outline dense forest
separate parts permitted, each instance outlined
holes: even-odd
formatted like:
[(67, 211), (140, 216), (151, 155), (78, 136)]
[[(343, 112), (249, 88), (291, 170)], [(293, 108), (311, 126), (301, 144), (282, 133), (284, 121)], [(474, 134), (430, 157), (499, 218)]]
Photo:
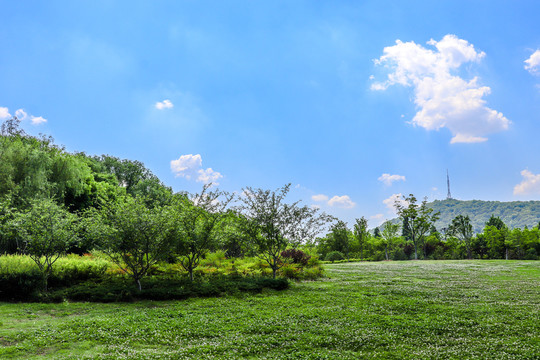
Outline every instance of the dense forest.
[(469, 215), (475, 233), (480, 233), (491, 216), (499, 217), (510, 229), (518, 228), (522, 229), (526, 227), (531, 228), (538, 225), (540, 218), (540, 201), (520, 201), (506, 202), (492, 201), (470, 200), (467, 201), (450, 199), (445, 200), (436, 200), (428, 204), (429, 207), (440, 213), (440, 217), (435, 223), (436, 228), (446, 228), (457, 215)]

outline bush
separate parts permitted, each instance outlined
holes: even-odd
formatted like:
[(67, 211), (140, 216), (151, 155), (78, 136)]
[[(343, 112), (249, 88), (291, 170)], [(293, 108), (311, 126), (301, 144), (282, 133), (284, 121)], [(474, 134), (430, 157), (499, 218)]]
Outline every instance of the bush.
[(409, 258), (406, 254), (402, 248), (398, 247), (399, 248), (394, 249), (390, 256), (391, 259), (397, 261), (404, 260), (408, 260)]
[(526, 253), (524, 259), (527, 260), (538, 260), (538, 256), (537, 252), (535, 248), (529, 248)]
[(301, 269), (293, 264), (286, 264), (288, 265), (284, 265), (280, 270), (280, 273), (285, 277), (289, 279), (295, 279), (297, 280), (301, 278)]
[(290, 259), (292, 263), (297, 264), (301, 264), (302, 266), (306, 266), (310, 260), (311, 256), (298, 249), (287, 249), (281, 253), (281, 256), (286, 259)]
[(333, 262), (339, 260), (343, 260), (344, 258), (344, 254), (338, 251), (333, 251), (329, 253), (326, 256), (325, 260)]

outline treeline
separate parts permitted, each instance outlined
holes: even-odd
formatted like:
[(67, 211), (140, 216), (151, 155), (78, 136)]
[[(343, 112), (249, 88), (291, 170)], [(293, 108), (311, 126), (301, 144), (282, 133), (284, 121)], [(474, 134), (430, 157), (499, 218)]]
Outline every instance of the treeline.
[(437, 260), (462, 259), (505, 259), (538, 260), (540, 252), (540, 231), (539, 226), (510, 229), (499, 217), (492, 215), (485, 224), (481, 233), (475, 233), (469, 216), (460, 214), (444, 227), (437, 229), (434, 225), (439, 218), (439, 213), (434, 211), (425, 200), (419, 205), (415, 196), (411, 195), (396, 204), (401, 222), (388, 221), (372, 232), (366, 231), (366, 218), (358, 219), (352, 230), (347, 227), (345, 223), (340, 221), (332, 226), (331, 230), (325, 237), (317, 239), (313, 246), (322, 259), (333, 261), (350, 258), (375, 261), (386, 260), (430, 259)]
[(465, 201), (453, 199), (448, 199), (444, 200), (435, 200), (427, 205), (441, 214), (435, 224), (437, 228), (447, 227), (457, 215), (469, 216), (475, 232), (478, 233), (482, 232), (486, 223), (493, 216), (500, 218), (506, 224), (509, 229), (519, 228), (523, 229), (526, 227), (531, 228), (538, 225), (540, 218), (540, 201), (518, 201), (506, 202), (492, 201), (470, 200)]
[(34, 260), (43, 275), (45, 290), (56, 259), (67, 253), (83, 254), (99, 248), (141, 288), (141, 280), (157, 262), (178, 263), (189, 275), (192, 281), (194, 271), (208, 252), (222, 250), (230, 258), (257, 256), (265, 260), (271, 269), (274, 279), (279, 269), (290, 263), (305, 265), (307, 255), (302, 252), (286, 251), (312, 239), (333, 218), (306, 206), (286, 202), (289, 184), (275, 191), (245, 187), (241, 197), (205, 185), (199, 194), (175, 193), (140, 162), (120, 159), (108, 155), (90, 156), (83, 153), (70, 153), (54, 143), (50, 137), (32, 137), (21, 129), (17, 117), (2, 123), (0, 140), (0, 254), (26, 254)]

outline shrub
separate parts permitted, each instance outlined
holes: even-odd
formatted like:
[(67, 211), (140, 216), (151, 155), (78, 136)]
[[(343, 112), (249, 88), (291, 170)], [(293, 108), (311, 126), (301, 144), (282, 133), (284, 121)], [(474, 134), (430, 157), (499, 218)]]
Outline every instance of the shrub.
[(339, 260), (343, 260), (344, 258), (344, 254), (338, 251), (333, 251), (329, 253), (326, 256), (325, 260), (333, 262)]
[(538, 260), (538, 257), (537, 252), (535, 248), (529, 248), (526, 253), (524, 259), (527, 260)]
[(393, 260), (398, 260), (396, 261), (403, 260), (408, 260), (409, 258), (406, 254), (402, 248), (398, 247), (392, 253), (390, 257)]
[(281, 256), (286, 259), (290, 259), (292, 263), (296, 264), (300, 264), (304, 266), (306, 266), (310, 260), (311, 256), (298, 249), (287, 249), (281, 253)]
[(300, 279), (301, 277), (301, 269), (296, 266), (292, 264), (288, 264), (283, 266), (280, 270), (281, 275), (289, 279)]

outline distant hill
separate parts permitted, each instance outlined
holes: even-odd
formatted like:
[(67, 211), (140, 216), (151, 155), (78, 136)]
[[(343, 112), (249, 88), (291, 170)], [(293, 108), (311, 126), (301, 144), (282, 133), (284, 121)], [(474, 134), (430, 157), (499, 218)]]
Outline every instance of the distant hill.
[(506, 202), (492, 201), (470, 200), (466, 201), (450, 199), (451, 200), (435, 200), (427, 205), (440, 213), (440, 219), (434, 224), (438, 230), (448, 226), (457, 215), (468, 215), (471, 219), (475, 232), (481, 232), (492, 214), (498, 217), (510, 228), (523, 228), (526, 226), (531, 228), (539, 224), (540, 218), (540, 201), (520, 201)]

